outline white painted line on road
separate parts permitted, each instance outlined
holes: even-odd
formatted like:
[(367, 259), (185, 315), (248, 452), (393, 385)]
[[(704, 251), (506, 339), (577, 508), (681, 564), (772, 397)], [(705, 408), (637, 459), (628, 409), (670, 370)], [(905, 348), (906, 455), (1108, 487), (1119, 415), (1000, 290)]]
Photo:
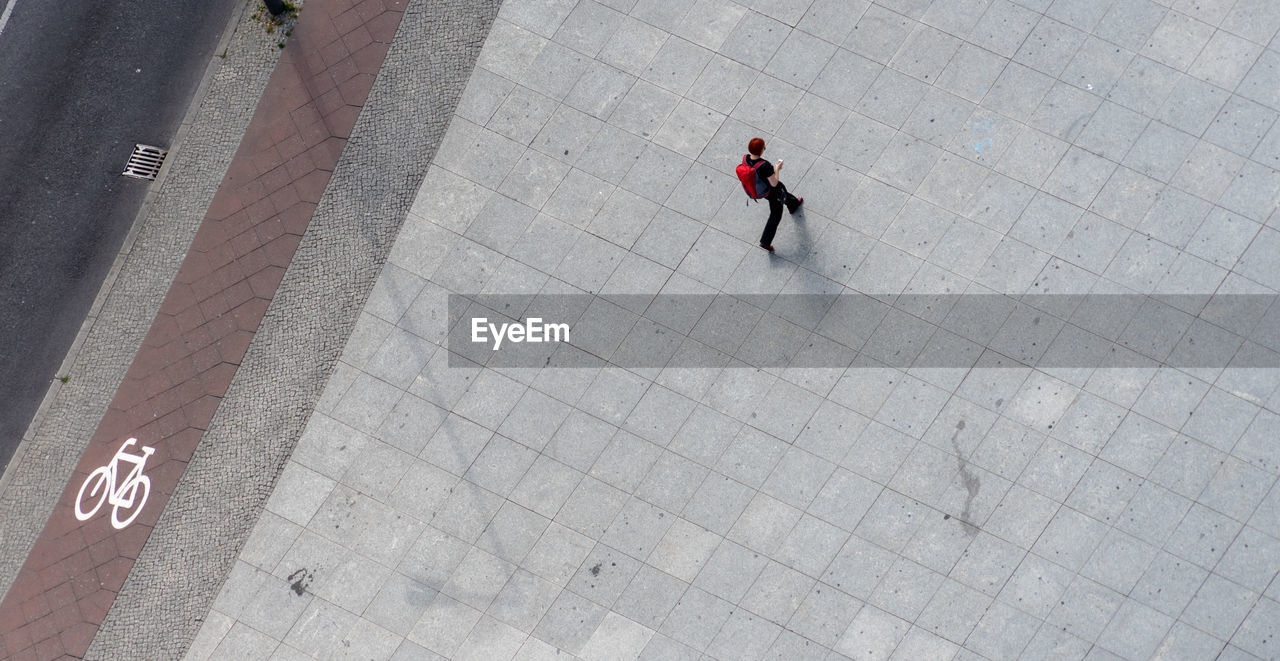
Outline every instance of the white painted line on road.
[(0, 13), (0, 34), (2, 34), (7, 23), (10, 17), (17, 0), (9, 0), (5, 7), (3, 13)]

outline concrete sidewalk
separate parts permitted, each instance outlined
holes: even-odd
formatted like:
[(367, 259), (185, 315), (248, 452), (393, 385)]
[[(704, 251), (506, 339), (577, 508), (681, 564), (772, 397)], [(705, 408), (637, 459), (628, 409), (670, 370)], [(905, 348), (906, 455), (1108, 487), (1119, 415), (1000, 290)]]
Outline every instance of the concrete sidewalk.
[[(594, 304), (614, 294), (1129, 294), (1161, 306), (1161, 294), (1276, 293), (1280, 288), (1280, 6), (1268, 0), (973, 0), (809, 0), (740, 4), (727, 0), (509, 0), (503, 4), (425, 180), (302, 436), (186, 658), (605, 659), (1014, 659), (1280, 658), (1280, 452), (1280, 372), (1222, 365), (1192, 369), (1059, 368), (893, 369), (837, 351), (821, 332), (794, 336), (732, 316), (717, 339), (830, 354), (829, 367), (761, 369), (746, 361), (691, 368), (716, 351), (691, 333), (711, 312), (690, 312), (688, 328), (628, 326), (594, 356), (622, 365), (623, 337), (672, 333), (679, 339), (665, 368), (571, 367), (575, 351), (563, 346), (543, 368), (513, 368), (447, 344), (448, 295), (575, 294)], [(747, 205), (732, 172), (751, 136), (764, 137), (790, 188), (806, 200), (802, 219), (785, 219), (771, 255), (754, 246), (767, 211)], [(1221, 311), (1169, 307), (1166, 326), (1183, 331), (1224, 323)], [(387, 67), (428, 67), (434, 54), (426, 48)], [(1033, 324), (1009, 318), (999, 327), (1015, 334), (1052, 317), (1049, 310)], [(1249, 323), (1264, 329), (1280, 310), (1264, 310)], [(900, 332), (886, 319), (863, 337)], [(361, 120), (377, 126), (376, 93)]]

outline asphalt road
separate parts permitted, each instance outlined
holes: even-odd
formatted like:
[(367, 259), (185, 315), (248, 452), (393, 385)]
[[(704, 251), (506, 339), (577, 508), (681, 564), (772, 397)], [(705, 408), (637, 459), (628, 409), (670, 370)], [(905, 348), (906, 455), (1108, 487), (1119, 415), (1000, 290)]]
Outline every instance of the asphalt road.
[[(119, 176), (136, 142), (169, 148), (237, 0), (15, 0), (0, 36), (0, 470), (6, 467), (75, 337), (135, 217), (150, 183)], [(11, 2), (0, 0), (0, 12)]]

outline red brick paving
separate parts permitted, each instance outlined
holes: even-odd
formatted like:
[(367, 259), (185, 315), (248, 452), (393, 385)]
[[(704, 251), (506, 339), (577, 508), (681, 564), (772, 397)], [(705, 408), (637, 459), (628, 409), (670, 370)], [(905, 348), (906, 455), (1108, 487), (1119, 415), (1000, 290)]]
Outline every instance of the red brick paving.
[[(292, 258), (368, 94), (402, 16), (404, 0), (308, 0), (240, 146), (145, 339), (57, 505), (0, 608), (0, 656), (7, 659), (50, 659), (83, 657), (215, 413)], [(83, 482), (95, 468), (109, 463), (123, 442), (132, 436), (156, 450), (144, 468), (152, 489), (144, 509), (129, 527), (115, 531), (107, 503), (89, 520), (81, 523), (74, 514), (74, 501)]]

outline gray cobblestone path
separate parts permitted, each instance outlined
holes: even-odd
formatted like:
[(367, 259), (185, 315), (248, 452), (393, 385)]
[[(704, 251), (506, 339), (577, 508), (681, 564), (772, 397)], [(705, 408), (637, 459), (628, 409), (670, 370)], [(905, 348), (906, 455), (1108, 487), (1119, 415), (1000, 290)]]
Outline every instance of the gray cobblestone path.
[[(322, 393), (311, 379), (325, 369), (273, 362), (279, 330), (262, 335), (254, 353), (289, 391), (319, 395), (312, 413), (305, 396), (244, 427), (258, 443), (288, 445), (304, 429), (269, 498), (265, 477), (249, 490), (267, 504), (227, 576), (186, 658), (597, 659), (1280, 659), (1280, 461), (1280, 376), (1275, 369), (896, 369), (847, 358), (849, 368), (681, 368), (682, 355), (704, 364), (715, 349), (685, 340), (662, 369), (566, 368), (573, 356), (556, 356), (546, 369), (505, 369), (499, 353), (467, 367), (449, 366), (447, 294), (580, 293), (605, 306), (611, 294), (985, 293), (1124, 294), (1255, 293), (1280, 291), (1280, 5), (1266, 0), (781, 0), (509, 0), (503, 4), (431, 166), (367, 301), (359, 286), (299, 296), (340, 310), (364, 306)], [(749, 137), (764, 136), (789, 188), (806, 199), (803, 217), (784, 220), (772, 255), (754, 246), (766, 212), (746, 207), (732, 171)], [(297, 335), (335, 349), (341, 324), (306, 320)], [(271, 389), (245, 378), (243, 401), (270, 405)], [(231, 436), (201, 448), (222, 463), (239, 451)], [(337, 208), (380, 207), (372, 191), (361, 188)], [(802, 351), (831, 351), (820, 331), (794, 340)], [(1171, 327), (1219, 313), (1169, 309)], [(234, 478), (211, 464), (200, 475), (219, 489)], [(748, 323), (735, 346), (775, 337)], [(401, 153), (403, 144), (362, 142), (363, 153)], [(214, 502), (193, 497), (169, 508), (192, 513)], [(672, 319), (693, 328), (709, 316), (697, 309)], [(330, 287), (317, 261), (295, 266)], [(372, 103), (362, 122), (399, 115)], [(660, 334), (660, 327), (629, 325), (618, 334)], [(352, 252), (361, 274), (378, 264)], [(407, 57), (395, 71), (429, 66)], [(225, 558), (238, 544), (200, 553)], [(391, 238), (371, 229), (368, 246)]]
[(93, 320), (65, 373), (71, 378), (46, 402), (5, 475), (0, 494), (0, 594), (7, 592), (92, 436), (144, 338), (240, 142), (280, 52), (275, 42), (250, 16), (247, 3), (236, 12), (229, 41), (220, 45), (203, 100), (181, 129), (180, 138), (161, 181), (147, 199), (134, 232), (92, 314)]

